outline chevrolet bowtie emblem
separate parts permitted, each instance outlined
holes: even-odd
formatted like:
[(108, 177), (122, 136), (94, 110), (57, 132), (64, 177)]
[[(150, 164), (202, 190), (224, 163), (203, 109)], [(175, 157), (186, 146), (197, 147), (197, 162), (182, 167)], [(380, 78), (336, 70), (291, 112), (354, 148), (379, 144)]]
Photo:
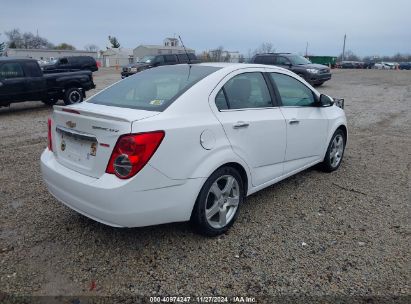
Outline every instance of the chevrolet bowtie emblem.
[(75, 128), (76, 127), (76, 123), (75, 123), (71, 121), (67, 121), (66, 124), (69, 128)]

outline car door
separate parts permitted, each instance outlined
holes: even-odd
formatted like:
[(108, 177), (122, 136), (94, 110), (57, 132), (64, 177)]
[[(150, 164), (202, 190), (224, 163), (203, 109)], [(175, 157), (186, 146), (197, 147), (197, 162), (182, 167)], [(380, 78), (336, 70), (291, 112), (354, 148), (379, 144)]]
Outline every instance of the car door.
[(7, 104), (12, 101), (23, 101), (27, 90), (26, 85), (25, 77), (23, 68), (19, 62), (7, 62), (0, 65), (0, 83), (1, 81), (0, 90), (0, 100), (3, 104)]
[(281, 101), (280, 109), (285, 118), (287, 129), (287, 147), (284, 161), (284, 175), (319, 161), (323, 156), (324, 146), (326, 144), (328, 125), (328, 120), (324, 108), (318, 106), (317, 98), (312, 90), (302, 82), (290, 75), (276, 72), (272, 72), (268, 74)]
[(38, 65), (35, 61), (27, 61), (23, 63), (26, 76), (25, 81), (26, 79), (26, 94), (25, 99), (30, 100), (40, 100), (46, 97), (46, 79), (44, 78)]
[(283, 175), (283, 163), (286, 146), (286, 127), (284, 118), (277, 104), (273, 93), (267, 85), (267, 79), (263, 74), (264, 69), (247, 69), (247, 72), (239, 71), (226, 77), (216, 88), (210, 96), (211, 104), (215, 105), (213, 109), (223, 127), (234, 152), (248, 164), (251, 172), (253, 186), (259, 186)]

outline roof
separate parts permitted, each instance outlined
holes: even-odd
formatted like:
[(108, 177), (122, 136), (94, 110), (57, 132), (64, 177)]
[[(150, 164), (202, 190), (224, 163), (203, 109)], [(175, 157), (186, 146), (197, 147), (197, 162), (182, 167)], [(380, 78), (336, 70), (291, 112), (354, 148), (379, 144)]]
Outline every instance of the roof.
[(261, 56), (276, 55), (295, 55), (295, 54), (284, 52), (282, 53), (265, 53), (257, 54), (255, 55)]
[(268, 68), (280, 71), (285, 71), (289, 72), (289, 70), (277, 66), (269, 65), (247, 63), (233, 63), (213, 62), (208, 62), (204, 63), (201, 63), (197, 65), (215, 67), (228, 69), (233, 71), (238, 69), (251, 68)]

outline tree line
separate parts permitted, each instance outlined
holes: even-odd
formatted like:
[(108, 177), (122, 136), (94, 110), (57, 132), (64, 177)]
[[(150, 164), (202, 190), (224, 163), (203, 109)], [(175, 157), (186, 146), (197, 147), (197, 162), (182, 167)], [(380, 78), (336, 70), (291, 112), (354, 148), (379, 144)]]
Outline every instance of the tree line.
[[(0, 54), (4, 51), (6, 47), (12, 49), (45, 49), (68, 50), (77, 50), (74, 46), (68, 43), (64, 42), (55, 45), (46, 38), (40, 36), (31, 32), (22, 32), (16, 28), (4, 32), (4, 33), (8, 41), (0, 43)], [(88, 51), (98, 51), (99, 49), (97, 45), (93, 44), (88, 44), (83, 48)]]

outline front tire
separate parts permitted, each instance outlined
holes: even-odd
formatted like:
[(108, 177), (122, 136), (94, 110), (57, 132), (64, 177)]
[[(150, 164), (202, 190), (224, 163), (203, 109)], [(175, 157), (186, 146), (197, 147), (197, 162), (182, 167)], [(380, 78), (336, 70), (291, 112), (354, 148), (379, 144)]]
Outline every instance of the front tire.
[(207, 236), (217, 236), (227, 231), (233, 224), (238, 216), (240, 206), (244, 200), (245, 192), (243, 181), (237, 170), (231, 167), (221, 167), (214, 172), (206, 181), (201, 190), (196, 201), (192, 214), (191, 221), (195, 226), (198, 232)]
[(66, 105), (70, 105), (78, 103), (81, 103), (83, 100), (83, 93), (81, 89), (80, 88), (76, 88), (72, 87), (74, 88), (70, 88), (65, 91), (63, 100)]
[(341, 164), (343, 157), (345, 149), (346, 139), (345, 133), (341, 129), (337, 129), (333, 135), (329, 144), (324, 160), (321, 164), (322, 170), (326, 172), (332, 172), (338, 169)]

